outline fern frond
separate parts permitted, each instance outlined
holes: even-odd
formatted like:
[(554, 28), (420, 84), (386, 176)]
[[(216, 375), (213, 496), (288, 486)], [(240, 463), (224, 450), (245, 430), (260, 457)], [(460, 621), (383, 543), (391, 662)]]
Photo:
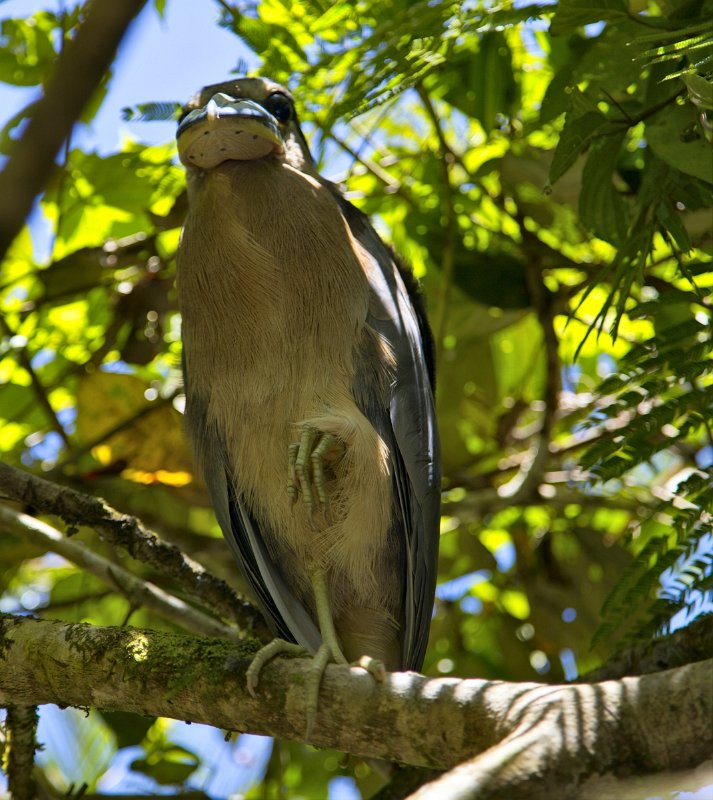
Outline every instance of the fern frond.
[(182, 105), (178, 102), (162, 101), (160, 102), (150, 102), (138, 104), (130, 107), (126, 107), (122, 109), (122, 119), (126, 121), (139, 121), (143, 122), (156, 121), (168, 121), (177, 119)]

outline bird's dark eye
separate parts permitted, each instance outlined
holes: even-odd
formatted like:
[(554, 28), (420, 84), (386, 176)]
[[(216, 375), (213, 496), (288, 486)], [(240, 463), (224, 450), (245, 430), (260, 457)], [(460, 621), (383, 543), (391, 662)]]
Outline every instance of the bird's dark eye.
[(293, 114), (293, 106), (292, 102), (286, 95), (276, 92), (267, 97), (263, 102), (263, 106), (282, 124), (289, 122)]

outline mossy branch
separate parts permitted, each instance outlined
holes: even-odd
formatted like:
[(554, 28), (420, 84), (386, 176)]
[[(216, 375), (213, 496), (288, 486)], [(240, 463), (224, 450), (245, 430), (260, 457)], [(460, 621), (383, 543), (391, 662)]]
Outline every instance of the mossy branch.
[[(590, 685), (557, 686), (426, 677), (413, 673), (391, 673), (381, 685), (359, 668), (328, 667), (322, 687), (312, 745), (439, 769), (450, 769), (465, 762), (485, 797), (564, 797), (559, 791), (547, 795), (566, 778), (568, 787), (580, 785), (588, 776), (599, 773), (652, 773), (698, 765), (713, 751), (713, 694), (710, 677), (713, 661), (704, 661), (665, 672)], [(226, 729), (304, 740), (306, 662), (301, 659), (279, 659), (265, 667), (256, 698), (247, 693), (244, 676), (252, 654), (245, 646), (221, 640), (161, 633), (131, 628), (109, 628), (0, 615), (0, 705), (49, 703), (114, 710), (200, 722)]]
[(226, 620), (234, 621), (243, 629), (253, 629), (261, 623), (260, 617), (249, 604), (241, 601), (224, 581), (218, 579), (187, 557), (175, 546), (163, 541), (134, 517), (117, 512), (103, 500), (45, 480), (0, 461), (0, 496), (29, 506), (39, 513), (53, 515), (63, 520), (70, 529), (83, 526), (93, 529), (106, 541), (126, 551), (135, 559), (151, 566), (160, 574), (177, 583), (183, 591)]

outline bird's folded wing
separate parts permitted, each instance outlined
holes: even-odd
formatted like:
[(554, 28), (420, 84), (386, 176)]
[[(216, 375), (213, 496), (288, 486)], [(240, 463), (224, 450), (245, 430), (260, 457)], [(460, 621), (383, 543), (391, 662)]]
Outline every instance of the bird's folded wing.
[(209, 491), (217, 520), (265, 619), (276, 635), (289, 641), (296, 641), (314, 653), (322, 642), (319, 631), (304, 607), (286, 585), (278, 566), (270, 555), (265, 542), (267, 538), (234, 489), (227, 466), (224, 446), (210, 425), (206, 424), (207, 411), (200, 397), (193, 396), (189, 390), (190, 379), (184, 362), (184, 382), (191, 413), (186, 415), (199, 464)]
[(343, 209), (353, 234), (373, 260), (369, 274), (371, 297), (367, 323), (388, 343), (395, 359), (395, 373), (387, 408), (378, 411), (374, 402), (364, 411), (391, 448), (394, 492), (401, 516), (406, 584), (405, 599), (404, 666), (411, 669), (420, 669), (427, 644), (436, 579), (440, 512), (440, 451), (433, 396), (430, 334), (423, 314), (418, 312), (420, 298), (415, 296), (415, 285), (409, 290), (393, 256), (361, 213), (342, 200)]

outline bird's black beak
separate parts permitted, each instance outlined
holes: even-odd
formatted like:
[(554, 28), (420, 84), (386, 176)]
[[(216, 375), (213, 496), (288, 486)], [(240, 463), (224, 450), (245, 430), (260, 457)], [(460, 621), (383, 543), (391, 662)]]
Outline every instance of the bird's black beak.
[(241, 161), (258, 159), (273, 154), (282, 154), (284, 142), (278, 122), (266, 109), (252, 100), (235, 98), (221, 92), (214, 95), (205, 106), (191, 110), (180, 122), (177, 131), (178, 155), (185, 166), (200, 169), (210, 169), (226, 161), (233, 160)]

